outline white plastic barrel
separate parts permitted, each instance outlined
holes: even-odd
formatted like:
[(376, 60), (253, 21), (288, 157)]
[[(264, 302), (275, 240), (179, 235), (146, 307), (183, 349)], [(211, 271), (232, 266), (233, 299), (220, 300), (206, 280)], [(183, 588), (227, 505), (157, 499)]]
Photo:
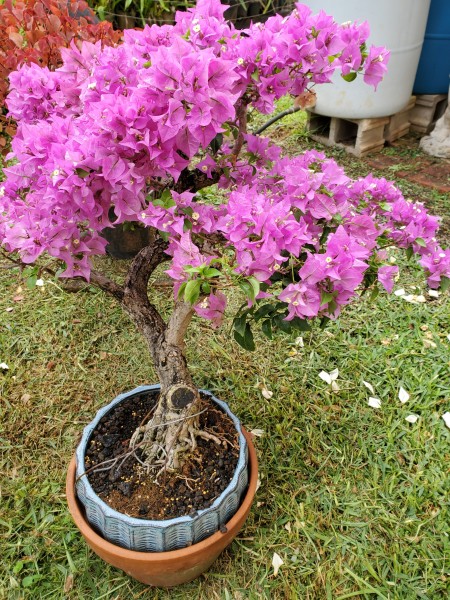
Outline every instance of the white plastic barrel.
[(368, 21), (371, 31), (368, 43), (378, 46), (386, 46), (391, 52), (387, 73), (375, 92), (372, 86), (365, 84), (361, 74), (351, 83), (344, 81), (339, 74), (335, 73), (332, 84), (324, 84), (316, 87), (317, 101), (314, 112), (323, 115), (348, 119), (355, 119), (383, 117), (395, 114), (406, 106), (411, 95), (421, 52), (430, 4), (430, 0), (300, 0), (316, 13), (322, 9), (341, 23), (348, 21)]

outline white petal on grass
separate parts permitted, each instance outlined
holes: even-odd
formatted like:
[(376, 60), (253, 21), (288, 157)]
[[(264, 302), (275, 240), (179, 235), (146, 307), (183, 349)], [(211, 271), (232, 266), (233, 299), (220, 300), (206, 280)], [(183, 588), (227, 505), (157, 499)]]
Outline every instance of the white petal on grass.
[(253, 429), (249, 432), (252, 434), (256, 437), (262, 437), (264, 433), (264, 430), (260, 429)]
[(321, 371), (318, 376), (324, 381), (328, 384), (330, 385), (332, 381), (329, 373), (325, 372), (326, 371)]
[(375, 397), (369, 397), (368, 401), (368, 405), (373, 408), (380, 408), (381, 406), (381, 400)]
[(437, 290), (429, 290), (428, 293), (429, 296), (434, 298), (438, 298), (440, 296), (440, 292)]
[(447, 412), (442, 415), (442, 419), (443, 419), (447, 427), (450, 429), (450, 412)]
[(304, 346), (304, 341), (302, 336), (298, 336), (295, 341), (296, 345), (297, 345), (303, 348)]
[(339, 369), (335, 369), (329, 373), (322, 371), (319, 374), (319, 378), (320, 378), (328, 384), (330, 385), (334, 382), (335, 382), (339, 375)]
[(394, 290), (394, 295), (399, 296), (404, 296), (406, 292), (405, 291), (402, 287), (401, 289), (399, 289), (395, 291)]
[(375, 393), (373, 386), (370, 383), (363, 380), (362, 382), (365, 387), (373, 394)]
[(265, 399), (271, 399), (273, 395), (273, 392), (264, 387), (263, 387), (261, 391), (262, 394)]
[(39, 287), (44, 287), (45, 284), (43, 279), (37, 279), (35, 283), (36, 286)]
[(258, 475), (257, 482), (255, 493), (257, 492), (261, 485), (261, 480), (259, 476)]
[(336, 369), (331, 372), (330, 373), (330, 377), (332, 381), (334, 381), (338, 378), (339, 374), (339, 370), (337, 369)]
[(272, 564), (274, 571), (275, 578), (278, 574), (280, 568), (284, 563), (280, 556), (276, 553), (274, 553), (273, 556), (272, 560)]
[(448, 335), (446, 336), (448, 341), (450, 341), (450, 334), (446, 334)]
[(410, 295), (406, 295), (402, 296), (402, 299), (406, 301), (414, 304), (425, 303), (426, 299), (423, 295), (419, 295), (409, 294)]
[(3, 362), (1, 363), (0, 364), (0, 369), (3, 370), (9, 370), (9, 366), (4, 362)]
[(410, 414), (412, 415), (409, 415), (404, 419), (408, 422), (413, 424), (416, 423), (419, 418), (419, 416), (414, 414)]
[(404, 403), (408, 401), (410, 397), (410, 394), (402, 387), (400, 387), (398, 395), (398, 397), (401, 403)]
[(336, 393), (340, 391), (340, 388), (337, 382), (336, 381), (332, 381), (331, 386), (332, 391)]

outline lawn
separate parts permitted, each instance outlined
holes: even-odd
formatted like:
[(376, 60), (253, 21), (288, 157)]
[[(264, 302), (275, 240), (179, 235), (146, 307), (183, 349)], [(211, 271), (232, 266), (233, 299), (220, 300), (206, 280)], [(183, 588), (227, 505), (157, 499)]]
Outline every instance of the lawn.
[[(99, 560), (86, 546), (68, 514), (64, 494), (66, 469), (82, 429), (102, 406), (120, 392), (156, 380), (142, 341), (115, 303), (90, 287), (73, 294), (62, 290), (61, 282), (45, 278), (45, 286), (28, 289), (17, 268), (5, 259), (0, 260), (0, 360), (10, 368), (0, 370), (0, 467), (1, 473), (0, 597), (8, 599), (199, 599), (203, 600), (304, 599), (310, 600), (447, 598), (450, 591), (450, 543), (449, 496), (450, 432), (441, 416), (450, 409), (450, 325), (449, 292), (430, 297), (419, 269), (392, 252), (401, 269), (396, 288), (426, 301), (411, 304), (402, 296), (381, 294), (373, 303), (366, 297), (346, 310), (339, 321), (322, 330), (317, 326), (300, 338), (283, 336), (270, 342), (260, 336), (254, 353), (245, 353), (229, 336), (230, 320), (216, 333), (197, 318), (188, 336), (189, 360), (196, 382), (227, 401), (248, 430), (263, 430), (255, 439), (259, 458), (261, 483), (250, 517), (237, 539), (208, 572), (195, 581), (170, 591), (149, 589)], [(447, 246), (450, 199), (434, 189), (396, 178), (403, 191), (446, 216), (444, 231)], [(268, 131), (292, 153), (310, 145), (304, 135), (302, 117), (297, 113)], [(414, 136), (384, 152), (400, 161), (420, 156)], [(340, 152), (331, 153), (355, 175), (370, 171), (368, 164)], [(157, 302), (163, 311), (171, 296), (159, 272), (152, 283)], [(120, 277), (124, 262), (101, 258), (101, 266)], [(318, 375), (338, 368), (337, 392)], [(271, 562), (275, 552), (284, 561), (276, 577)], [(376, 173), (395, 180), (396, 168)], [(370, 395), (382, 401), (378, 409), (368, 405)], [(398, 399), (401, 386), (410, 396), (404, 404)], [(414, 424), (405, 419), (412, 414), (420, 417)]]

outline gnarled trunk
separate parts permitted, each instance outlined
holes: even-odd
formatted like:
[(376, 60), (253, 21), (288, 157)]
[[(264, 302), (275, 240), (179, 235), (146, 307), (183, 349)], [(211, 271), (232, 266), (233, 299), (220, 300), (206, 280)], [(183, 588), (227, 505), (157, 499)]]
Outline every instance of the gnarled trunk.
[(187, 367), (184, 351), (184, 336), (193, 313), (193, 306), (181, 301), (176, 302), (171, 318), (166, 324), (157, 310), (149, 300), (147, 292), (148, 280), (154, 269), (165, 259), (163, 241), (158, 241), (153, 245), (142, 250), (133, 261), (124, 288), (122, 306), (146, 341), (156, 369), (161, 387), (160, 397), (152, 418), (135, 432), (130, 443), (134, 447), (138, 444), (145, 457), (145, 463), (148, 468), (175, 469), (179, 467), (181, 455), (187, 450), (195, 448), (197, 436), (206, 436), (198, 428), (200, 398)]

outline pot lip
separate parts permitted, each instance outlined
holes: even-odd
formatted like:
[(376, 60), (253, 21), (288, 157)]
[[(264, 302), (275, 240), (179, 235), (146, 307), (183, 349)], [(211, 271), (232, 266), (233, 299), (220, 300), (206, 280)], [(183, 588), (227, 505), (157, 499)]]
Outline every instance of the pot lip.
[[(206, 513), (220, 505), (231, 486), (236, 488), (242, 467), (239, 470), (239, 464), (243, 465), (246, 460), (247, 446), (241, 423), (231, 410), (227, 403), (216, 397), (210, 390), (199, 389), (200, 393), (212, 399), (232, 420), (239, 437), (239, 452), (237, 468), (227, 487), (214, 501), (209, 507), (197, 511), (196, 516), (185, 515), (165, 520), (140, 519), (135, 517), (131, 517), (112, 508), (97, 495), (90, 484), (88, 477), (85, 477), (85, 450), (90, 436), (102, 417), (124, 400), (144, 392), (160, 391), (160, 384), (153, 384), (149, 385), (141, 385), (129, 391), (121, 393), (107, 404), (98, 410), (93, 420), (84, 428), (82, 437), (75, 451), (76, 461), (76, 480), (83, 478), (83, 484), (86, 491), (91, 495), (95, 495), (97, 504), (102, 507), (103, 514), (121, 519), (126, 519), (127, 524), (134, 527), (152, 527), (164, 530), (171, 526), (183, 523), (195, 523)], [(77, 473), (81, 470), (81, 474)]]
[(158, 563), (162, 560), (176, 560), (212, 549), (217, 542), (221, 542), (227, 534), (232, 538), (233, 529), (238, 529), (240, 521), (249, 511), (256, 492), (258, 480), (258, 462), (255, 448), (251, 436), (241, 425), (243, 434), (246, 438), (248, 450), (249, 480), (247, 491), (242, 502), (237, 511), (226, 524), (227, 532), (218, 531), (205, 539), (185, 548), (161, 552), (145, 552), (126, 549), (109, 542), (98, 534), (88, 522), (80, 507), (75, 491), (76, 457), (73, 455), (68, 468), (66, 480), (66, 495), (69, 511), (77, 526), (84, 537), (97, 547), (101, 547), (105, 551), (116, 556), (120, 559), (147, 563), (151, 562)]

